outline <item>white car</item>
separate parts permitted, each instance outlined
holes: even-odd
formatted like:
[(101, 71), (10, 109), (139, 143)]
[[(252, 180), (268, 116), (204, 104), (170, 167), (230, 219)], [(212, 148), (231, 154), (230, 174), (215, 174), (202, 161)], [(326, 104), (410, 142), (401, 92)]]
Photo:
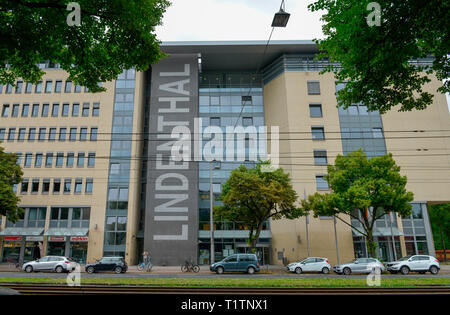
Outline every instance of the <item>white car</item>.
[(415, 255), (411, 256), (407, 256), (400, 259), (396, 261), (387, 263), (387, 270), (394, 274), (400, 272), (404, 275), (408, 275), (410, 271), (418, 272), (423, 274), (428, 271), (432, 274), (436, 274), (440, 271), (440, 266), (439, 262), (435, 257), (426, 255)]
[(287, 266), (287, 270), (299, 274), (303, 272), (320, 272), (326, 274), (330, 273), (331, 266), (327, 258), (315, 257), (309, 257), (294, 263), (292, 263)]
[(34, 261), (28, 262), (23, 264), (22, 269), (23, 270), (29, 273), (33, 272), (42, 271), (55, 271), (58, 273), (69, 272), (75, 269), (77, 263), (66, 257), (60, 256), (46, 256), (41, 258)]
[(372, 258), (357, 258), (350, 262), (334, 266), (333, 271), (338, 274), (350, 275), (352, 273), (371, 273), (379, 269), (380, 273), (385, 271), (385, 267), (383, 263), (381, 263), (378, 259)]

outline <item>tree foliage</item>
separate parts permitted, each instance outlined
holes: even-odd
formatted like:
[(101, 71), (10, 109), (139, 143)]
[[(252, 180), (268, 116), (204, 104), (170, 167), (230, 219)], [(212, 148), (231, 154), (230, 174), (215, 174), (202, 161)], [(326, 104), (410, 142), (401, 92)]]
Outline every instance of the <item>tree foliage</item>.
[(248, 168), (243, 165), (232, 171), (230, 176), (223, 187), (220, 199), (224, 204), (214, 208), (215, 219), (223, 219), (234, 222), (239, 222), (249, 230), (249, 245), (251, 249), (255, 250), (259, 236), (265, 222), (269, 219), (277, 220), (282, 218), (293, 219), (297, 218), (303, 215), (303, 211), (295, 205), (298, 198), (296, 191), (292, 188), (290, 176), (280, 168), (269, 172), (262, 171), (263, 166), (268, 166), (268, 162), (262, 162), (257, 164), (254, 168)]
[(125, 69), (146, 70), (152, 63), (156, 63), (163, 55), (159, 48), (160, 43), (154, 34), (155, 26), (160, 25), (163, 14), (169, 5), (167, 0), (76, 0), (80, 6), (80, 25), (69, 26), (67, 20), (72, 11), (67, 11), (67, 5), (72, 0), (1, 0), (0, 5), (0, 60), (8, 64), (8, 67), (0, 67), (0, 83), (13, 84), (19, 78), (36, 84), (45, 73), (37, 67), (38, 62), (47, 61), (60, 64), (62, 68), (70, 74), (69, 79), (88, 88), (93, 92), (104, 90), (96, 83), (114, 80)]
[[(412, 207), (410, 203), (413, 199), (413, 193), (406, 190), (407, 177), (400, 174), (400, 168), (396, 164), (391, 154), (368, 159), (365, 153), (360, 149), (345, 156), (341, 155), (336, 156), (335, 165), (328, 165), (328, 173), (325, 177), (329, 184), (331, 191), (324, 194), (318, 193), (308, 196), (307, 200), (302, 200), (303, 211), (313, 211), (315, 217), (322, 216), (334, 216), (366, 237), (370, 254), (375, 257), (375, 243), (373, 237), (375, 222), (389, 212), (394, 212), (402, 216), (410, 215)], [(347, 215), (359, 222), (362, 228), (355, 226), (338, 216)]]
[[(399, 1), (377, 0), (375, 3), (380, 5), (380, 23), (375, 24), (377, 11), (367, 5), (373, 0), (318, 0), (308, 6), (311, 11), (326, 10), (322, 17), (325, 39), (317, 42), (323, 52), (318, 58), (327, 58), (333, 63), (339, 63), (339, 66), (329, 66), (324, 72), (334, 72), (339, 81), (349, 81), (345, 89), (338, 92), (338, 103), (345, 108), (352, 104), (361, 103), (367, 105), (369, 110), (378, 110), (382, 113), (401, 103), (400, 111), (422, 110), (432, 103), (433, 95), (423, 90), (423, 85), (430, 81), (428, 75), (434, 72), (439, 80), (444, 80), (450, 77), (450, 62), (449, 58), (450, 46), (450, 1), (434, 0), (407, 0)], [(413, 59), (424, 58), (431, 56), (435, 59), (429, 68), (415, 66), (409, 62)], [(450, 83), (448, 80), (438, 91), (442, 93), (450, 92)]]
[(7, 216), (8, 220), (12, 222), (16, 222), (19, 218), (21, 211), (17, 206), (20, 200), (20, 199), (13, 190), (13, 186), (21, 182), (23, 173), (20, 167), (17, 163), (17, 155), (12, 153), (5, 153), (3, 148), (0, 146), (0, 215)]
[(446, 250), (450, 249), (450, 202), (445, 204), (437, 204), (429, 206), (429, 214), (430, 222), (432, 229), (435, 246), (436, 249), (441, 250)]

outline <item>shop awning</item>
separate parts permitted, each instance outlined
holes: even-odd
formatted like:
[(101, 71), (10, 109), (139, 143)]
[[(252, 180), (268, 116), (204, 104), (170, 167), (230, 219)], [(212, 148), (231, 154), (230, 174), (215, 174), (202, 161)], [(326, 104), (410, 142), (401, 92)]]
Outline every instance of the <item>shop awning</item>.
[(43, 234), (44, 228), (25, 228), (11, 227), (7, 227), (2, 232), (1, 230), (0, 235), (7, 236), (38, 236)]
[(89, 229), (87, 228), (51, 228), (45, 232), (44, 235), (49, 236), (86, 236), (88, 233)]

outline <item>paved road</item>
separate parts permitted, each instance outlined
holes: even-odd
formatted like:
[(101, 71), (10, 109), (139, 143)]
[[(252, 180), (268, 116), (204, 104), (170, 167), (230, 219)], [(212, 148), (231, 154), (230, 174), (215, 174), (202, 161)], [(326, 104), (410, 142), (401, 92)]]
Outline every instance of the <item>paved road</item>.
[[(355, 274), (347, 276), (332, 274), (325, 275), (323, 274), (301, 274), (301, 275), (285, 273), (286, 274), (256, 274), (252, 275), (236, 273), (219, 275), (212, 273), (187, 274), (179, 273), (127, 273), (123, 274), (105, 273), (88, 274), (83, 272), (81, 275), (82, 278), (139, 278), (191, 278), (198, 278), (202, 279), (211, 278), (241, 278), (264, 279), (280, 279), (284, 278), (291, 279), (296, 278), (313, 279), (311, 278), (320, 279), (339, 279), (343, 278), (354, 279), (363, 279), (367, 277), (367, 275), (361, 274)], [(68, 274), (61, 274), (46, 272), (33, 273), (17, 272), (0, 272), (0, 283), (2, 278), (66, 278)], [(400, 279), (413, 278), (450, 278), (450, 274), (440, 274), (436, 275), (424, 274), (424, 275), (412, 273), (406, 276), (400, 275), (383, 274), (382, 278)]]

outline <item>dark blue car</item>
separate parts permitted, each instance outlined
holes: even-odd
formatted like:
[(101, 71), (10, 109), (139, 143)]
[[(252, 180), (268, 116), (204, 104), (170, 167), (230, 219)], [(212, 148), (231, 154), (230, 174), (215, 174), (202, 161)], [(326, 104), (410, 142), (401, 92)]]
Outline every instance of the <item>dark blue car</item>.
[(256, 254), (235, 254), (227, 257), (221, 261), (215, 263), (210, 266), (210, 271), (218, 273), (216, 274), (221, 274), (225, 272), (245, 272), (251, 274), (255, 272), (260, 272), (259, 263)]

